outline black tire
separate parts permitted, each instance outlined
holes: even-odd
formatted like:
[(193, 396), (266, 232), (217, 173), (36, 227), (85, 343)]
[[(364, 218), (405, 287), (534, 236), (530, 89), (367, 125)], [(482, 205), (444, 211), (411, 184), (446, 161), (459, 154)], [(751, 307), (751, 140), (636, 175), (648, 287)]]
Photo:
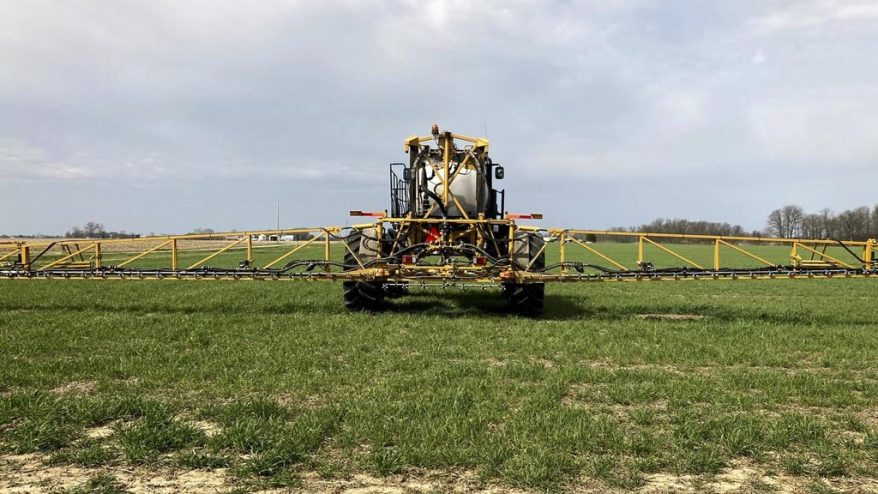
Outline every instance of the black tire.
[[(534, 261), (533, 262), (532, 270), (540, 270), (545, 267), (545, 241), (540, 235), (532, 233), (528, 235), (528, 249), (529, 259)], [(534, 256), (536, 256), (536, 260), (534, 260)]]
[(484, 248), (487, 253), (491, 256), (498, 259), (505, 257), (508, 253), (508, 228), (502, 227), (495, 232), (490, 232), (494, 239), (489, 238), (485, 241)]
[(385, 284), (383, 288), (386, 298), (399, 298), (408, 295), (408, 284)]
[[(384, 296), (384, 288), (381, 282), (355, 281), (343, 281), (344, 304), (347, 309), (357, 311), (376, 311), (382, 308)], [(364, 255), (361, 246), (364, 234), (358, 230), (353, 230), (345, 239), (348, 249), (345, 249), (344, 261), (345, 271), (359, 269), (359, 264), (351, 251), (358, 253), (361, 261), (368, 261), (376, 256)]]
[(515, 312), (528, 317), (538, 317), (543, 314), (545, 286), (543, 283), (508, 283), (504, 288), (506, 298)]
[[(545, 283), (504, 283), (502, 287), (503, 294), (515, 311), (520, 314), (530, 317), (538, 317), (542, 315), (544, 305)], [(538, 270), (545, 267), (545, 254), (543, 238), (537, 234), (527, 234), (526, 245), (523, 240), (516, 242), (522, 244), (514, 249), (516, 252), (515, 257), (518, 262), (525, 265), (532, 263), (531, 270)]]

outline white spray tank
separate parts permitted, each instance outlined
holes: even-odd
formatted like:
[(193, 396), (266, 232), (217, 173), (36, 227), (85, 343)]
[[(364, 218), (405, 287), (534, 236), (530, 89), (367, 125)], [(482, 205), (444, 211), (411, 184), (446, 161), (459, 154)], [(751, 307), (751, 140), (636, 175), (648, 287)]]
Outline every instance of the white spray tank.
[[(454, 162), (449, 168), (449, 174), (452, 178), (449, 190), (449, 202), (447, 210), (447, 217), (463, 217), (460, 208), (464, 210), (469, 218), (476, 218), (480, 212), (485, 211), (488, 199), (488, 187), (484, 180), (479, 180), (478, 163), (469, 160), (463, 165)], [(431, 157), (429, 159), (433, 166), (428, 165), (423, 168), (423, 172), (427, 188), (431, 191), (441, 200), (444, 196), (444, 168), (442, 160), (437, 160)], [(427, 195), (427, 210), (433, 209), (429, 217), (442, 217), (442, 211), (434, 196)], [(479, 193), (480, 183), (481, 182), (481, 193)]]

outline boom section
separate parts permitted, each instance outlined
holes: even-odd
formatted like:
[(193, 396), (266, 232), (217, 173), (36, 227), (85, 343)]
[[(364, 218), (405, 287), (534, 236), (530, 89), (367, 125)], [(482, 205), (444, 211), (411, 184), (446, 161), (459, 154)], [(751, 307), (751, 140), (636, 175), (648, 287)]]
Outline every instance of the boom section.
[[(391, 217), (380, 215), (372, 222), (345, 227), (329, 227), (148, 237), (129, 239), (67, 239), (52, 241), (8, 241), (0, 243), (0, 278), (22, 279), (299, 280), (366, 280), (413, 285), (459, 286), (516, 283), (685, 280), (716, 280), (867, 277), (878, 275), (877, 240), (852, 241), (687, 235), (548, 228), (518, 224), (511, 214), (501, 218)], [(352, 251), (345, 241), (353, 230), (372, 242), (372, 255)]]

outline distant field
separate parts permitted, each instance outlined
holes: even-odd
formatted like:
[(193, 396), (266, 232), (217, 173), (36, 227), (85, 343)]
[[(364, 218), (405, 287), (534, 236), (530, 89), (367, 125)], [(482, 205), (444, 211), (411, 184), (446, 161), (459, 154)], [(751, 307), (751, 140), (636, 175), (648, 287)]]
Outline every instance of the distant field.
[[(339, 283), (214, 282), (208, 283), (0, 281), (0, 490), (27, 487), (115, 491), (223, 491), (290, 486), (330, 492), (370, 485), (374, 492), (442, 492), (454, 489), (549, 490), (684, 492), (874, 492), (878, 487), (878, 310), (875, 279), (552, 285), (547, 288), (545, 319), (531, 320), (508, 315), (496, 291), (417, 291), (378, 315), (344, 312)], [(634, 245), (597, 245), (624, 257), (634, 258)], [(683, 246), (694, 261), (713, 254), (704, 246)], [(770, 247), (761, 254), (784, 263), (786, 248)], [(674, 262), (651, 253), (648, 257), (657, 264)]]

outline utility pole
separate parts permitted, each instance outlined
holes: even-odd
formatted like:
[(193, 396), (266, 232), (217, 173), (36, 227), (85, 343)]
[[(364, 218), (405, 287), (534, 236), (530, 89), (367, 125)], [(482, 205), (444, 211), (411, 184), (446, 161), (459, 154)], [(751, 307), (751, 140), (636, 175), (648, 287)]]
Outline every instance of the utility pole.
[(280, 242), (280, 208), (279, 201), (277, 201), (276, 204), (276, 230), (278, 230), (277, 234), (276, 235), (277, 242)]

